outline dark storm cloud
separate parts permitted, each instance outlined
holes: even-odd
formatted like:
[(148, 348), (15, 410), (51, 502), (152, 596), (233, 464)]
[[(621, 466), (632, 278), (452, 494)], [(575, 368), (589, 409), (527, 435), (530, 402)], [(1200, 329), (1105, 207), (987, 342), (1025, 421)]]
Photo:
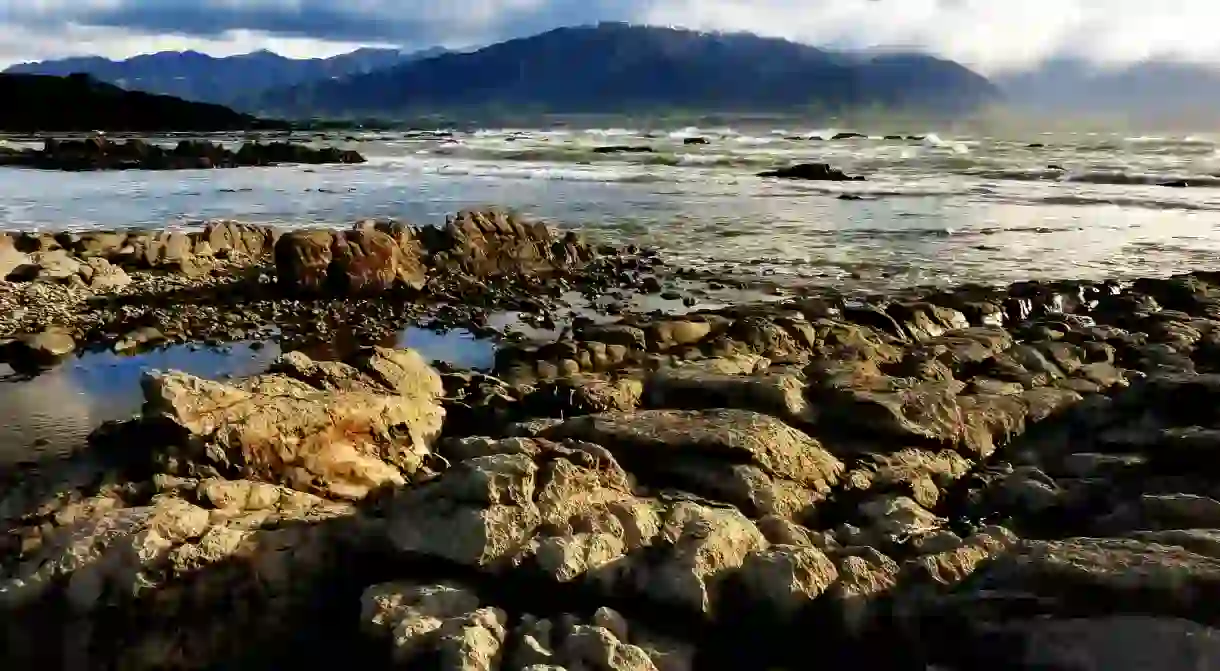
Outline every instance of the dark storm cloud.
[(45, 26), (69, 22), (86, 25), (128, 29), (149, 34), (169, 33), (210, 37), (234, 30), (247, 30), (282, 36), (346, 42), (389, 42), (405, 44), (432, 44), (466, 40), (497, 39), (525, 35), (560, 26), (608, 20), (628, 20), (642, 15), (652, 0), (231, 0), (86, 0), (74, 3), (0, 3), (9, 6), (10, 22), (30, 22)]

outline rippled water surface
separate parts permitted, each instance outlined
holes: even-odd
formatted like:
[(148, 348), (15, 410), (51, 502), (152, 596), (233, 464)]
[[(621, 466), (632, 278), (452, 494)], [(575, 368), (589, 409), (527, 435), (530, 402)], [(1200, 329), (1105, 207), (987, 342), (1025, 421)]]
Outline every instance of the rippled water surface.
[[(685, 129), (645, 132), (632, 129), (385, 133), (336, 136), (327, 141), (364, 152), (370, 162), (356, 166), (282, 167), (180, 172), (60, 173), (0, 168), (0, 227), (13, 229), (185, 224), (219, 216), (297, 226), (319, 223), (344, 225), (362, 217), (391, 217), (432, 224), (458, 208), (497, 203), (584, 230), (601, 239), (652, 244), (686, 265), (795, 277), (823, 283), (862, 283), (873, 288), (967, 281), (1004, 282), (1033, 277), (1106, 277), (1157, 274), (1213, 264), (1220, 249), (1220, 135), (1129, 137), (1119, 134), (1060, 133), (1013, 138), (938, 135), (909, 129), (918, 138), (825, 140), (835, 129)], [(757, 178), (757, 171), (798, 162), (824, 162), (869, 179), (852, 183), (790, 182)], [(647, 146), (648, 153), (596, 153), (595, 148), (610, 145)], [(706, 138), (707, 144), (686, 144), (690, 137)]]

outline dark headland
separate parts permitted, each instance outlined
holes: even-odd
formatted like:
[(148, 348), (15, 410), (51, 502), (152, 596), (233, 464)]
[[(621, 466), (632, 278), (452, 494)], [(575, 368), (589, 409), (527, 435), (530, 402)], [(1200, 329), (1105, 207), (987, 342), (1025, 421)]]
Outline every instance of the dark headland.
[(191, 102), (170, 96), (128, 90), (81, 75), (63, 77), (16, 74), (0, 74), (0, 98), (7, 102), (0, 107), (0, 131), (13, 133), (119, 131), (144, 133), (189, 131), (204, 132), (284, 129), (284, 124), (260, 119), (216, 104)]
[(107, 140), (106, 133), (240, 133), (289, 130), (286, 122), (262, 119), (215, 104), (191, 102), (168, 96), (127, 90), (95, 80), (88, 75), (50, 76), (0, 73), (0, 98), (8, 102), (0, 107), (0, 132), (19, 134), (86, 134), (86, 139), (46, 138), (41, 149), (0, 149), (0, 166), (69, 170), (153, 169), (195, 169), (274, 165), (280, 163), (362, 163), (365, 159), (356, 152), (284, 142), (248, 142), (235, 151), (206, 140), (187, 138), (167, 147), (137, 138), (120, 141)]
[[(576, 235), (496, 211), (461, 213), (439, 228), (371, 221), (350, 229), (292, 232), (218, 221), (199, 231), (128, 231), (0, 236), (0, 340), (10, 367), (33, 372), (95, 346), (129, 352), (181, 343), (279, 340), (285, 353), (260, 375), (218, 382), (166, 370), (145, 376), (139, 417), (102, 426), (70, 458), (32, 457), (8, 472), (0, 501), (0, 648), (7, 668), (139, 669), (318, 668), (338, 656), (359, 668), (651, 671), (838, 668), (900, 669), (1199, 668), (1198, 659), (1215, 658), (1220, 569), (1220, 274), (1202, 273), (1132, 282), (1027, 282), (1005, 287), (914, 288), (884, 296), (845, 296), (815, 288), (775, 291), (777, 300), (667, 313), (565, 309), (576, 298), (699, 293), (726, 281), (682, 271), (648, 250), (591, 247)], [(368, 346), (311, 358), (295, 347), (355, 328), (369, 344), (409, 323), (464, 327), (497, 341), (496, 361), (486, 371), (430, 364), (413, 350)], [(525, 344), (499, 339), (490, 317), (508, 311), (552, 321), (556, 336)]]

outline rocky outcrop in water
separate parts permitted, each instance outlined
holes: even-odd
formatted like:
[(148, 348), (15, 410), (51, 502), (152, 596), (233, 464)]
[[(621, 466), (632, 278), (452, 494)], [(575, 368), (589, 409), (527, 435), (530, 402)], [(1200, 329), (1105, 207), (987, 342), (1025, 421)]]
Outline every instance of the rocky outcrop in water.
[(492, 372), (432, 371), (411, 352), (372, 349), (338, 362), (287, 354), (262, 376), (218, 384), (171, 372), (149, 377), (143, 417), (95, 433), (95, 452), (111, 458), (100, 472), (78, 461), (22, 475), (0, 500), (4, 661), (16, 667), (143, 668), (304, 665), (338, 645), (365, 668), (518, 669), (643, 669), (808, 668), (813, 631), (820, 664), (887, 668), (1195, 668), (1214, 662), (1220, 509), (1212, 455), (1220, 430), (1220, 275), (1199, 274), (1132, 283), (1025, 283), (1002, 289), (925, 290), (858, 302), (808, 298), (674, 316), (634, 316), (612, 324), (583, 324), (552, 344), (504, 347)]
[(850, 176), (826, 164), (820, 163), (812, 163), (810, 164), (801, 164), (769, 171), (765, 171), (758, 174), (759, 177), (823, 181), (862, 181), (866, 178), (859, 176)]
[(66, 140), (46, 139), (42, 150), (22, 150), (0, 149), (0, 166), (11, 166), (68, 171), (115, 170), (177, 170), (269, 166), (288, 163), (303, 164), (358, 164), (366, 161), (358, 152), (333, 148), (314, 148), (307, 145), (284, 142), (246, 142), (236, 152), (206, 140), (183, 140), (170, 149), (138, 139), (115, 142), (100, 135), (83, 140)]

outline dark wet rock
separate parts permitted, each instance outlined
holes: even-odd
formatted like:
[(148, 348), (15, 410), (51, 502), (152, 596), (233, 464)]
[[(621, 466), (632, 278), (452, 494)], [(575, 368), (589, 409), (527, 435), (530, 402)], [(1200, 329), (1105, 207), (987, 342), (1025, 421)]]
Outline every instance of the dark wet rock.
[[(1070, 538), (1056, 541), (1026, 541), (982, 567), (953, 594), (945, 598), (939, 607), (955, 611), (953, 617), (974, 632), (1019, 618), (1025, 620), (1036, 618), (1049, 622), (1073, 618), (1103, 619), (1128, 614), (1152, 615), (1206, 622), (1215, 621), (1206, 606), (1220, 576), (1220, 561), (1210, 556), (1195, 553), (1179, 546), (1157, 544), (1130, 539)], [(954, 651), (945, 651), (951, 659)]]
[(868, 135), (856, 132), (840, 132), (829, 138), (832, 140), (855, 139), (866, 139)]
[(629, 153), (654, 153), (656, 150), (649, 146), (629, 145), (613, 145), (609, 146), (603, 146), (594, 148), (592, 152), (600, 154)]
[(766, 177), (807, 180), (826, 181), (862, 181), (866, 178), (859, 176), (850, 176), (823, 163), (813, 163), (809, 164), (802, 164), (759, 173), (758, 177)]
[(75, 351), (77, 345), (71, 333), (56, 327), (52, 327), (39, 333), (24, 335), (14, 340), (6, 346), (0, 349), (4, 359), (15, 368), (26, 369), (52, 364)]
[(683, 145), (706, 145), (711, 143), (707, 138), (699, 137), (691, 137), (683, 139)]
[(236, 152), (204, 140), (182, 140), (172, 150), (138, 139), (117, 142), (98, 136), (83, 140), (46, 139), (42, 150), (25, 150), (6, 153), (2, 159), (5, 165), (71, 171), (94, 170), (123, 170), (127, 169), (158, 170), (228, 168), (244, 166), (267, 166), (288, 163), (321, 164), (340, 163), (349, 164), (366, 162), (358, 152), (326, 148), (317, 149), (307, 145), (284, 142), (246, 142)]

